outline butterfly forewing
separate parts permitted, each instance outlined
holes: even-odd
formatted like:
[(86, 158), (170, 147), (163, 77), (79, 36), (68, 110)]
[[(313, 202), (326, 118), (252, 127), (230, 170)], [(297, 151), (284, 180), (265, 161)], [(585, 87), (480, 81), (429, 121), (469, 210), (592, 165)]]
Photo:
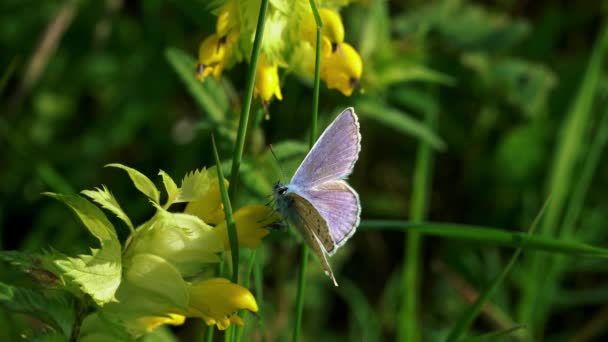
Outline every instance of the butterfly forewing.
[(355, 232), (359, 222), (361, 208), (357, 193), (344, 181), (339, 180), (337, 181), (328, 181), (314, 188), (302, 190), (297, 193), (310, 203), (327, 224), (328, 230), (335, 247), (333, 250), (327, 250), (330, 255), (334, 254), (338, 247), (342, 246)]
[(350, 174), (357, 159), (360, 148), (360, 137), (358, 120), (353, 108), (348, 108), (343, 111), (325, 131), (317, 141), (296, 172), (291, 180), (291, 184), (304, 188), (313, 187), (330, 180), (342, 179)]

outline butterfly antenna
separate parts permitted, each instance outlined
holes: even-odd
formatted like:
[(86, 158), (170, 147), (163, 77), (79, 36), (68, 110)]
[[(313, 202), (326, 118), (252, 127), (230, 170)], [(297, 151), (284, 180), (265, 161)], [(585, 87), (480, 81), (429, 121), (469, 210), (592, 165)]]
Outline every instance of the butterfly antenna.
[(285, 174), (276, 155), (272, 147), (272, 144), (269, 144), (269, 149), (274, 158), (275, 159), (280, 170), (282, 179), (286, 179)]

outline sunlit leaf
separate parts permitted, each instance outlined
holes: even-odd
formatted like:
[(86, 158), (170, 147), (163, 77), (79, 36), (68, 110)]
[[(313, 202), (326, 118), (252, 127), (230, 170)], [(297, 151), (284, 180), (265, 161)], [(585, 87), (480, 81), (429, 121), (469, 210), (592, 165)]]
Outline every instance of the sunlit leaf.
[(126, 171), (137, 189), (158, 204), (159, 202), (160, 193), (152, 181), (146, 176), (137, 170), (118, 163), (107, 164), (106, 167), (113, 167), (122, 169)]
[(80, 255), (76, 258), (69, 257), (57, 260), (55, 263), (63, 273), (80, 286), (83, 292), (87, 293), (100, 305), (116, 300), (114, 296), (121, 281), (121, 246), (113, 226), (99, 208), (80, 196), (46, 193), (46, 194), (63, 202), (73, 210), (85, 226), (99, 241), (101, 245), (101, 249), (91, 249), (92, 255)]
[(173, 179), (165, 171), (161, 170), (160, 169), (159, 174), (160, 175), (161, 175), (165, 188), (166, 189), (168, 198), (167, 199), (167, 203), (170, 204), (174, 202), (178, 196), (179, 194), (179, 189)]
[(175, 201), (176, 203), (181, 202), (188, 202), (196, 200), (202, 197), (209, 189), (213, 181), (217, 181), (214, 177), (214, 173), (207, 169), (203, 168), (204, 169), (192, 171), (185, 175), (182, 181), (180, 191)]
[(97, 188), (94, 190), (83, 190), (81, 193), (90, 198), (94, 201), (99, 204), (104, 208), (112, 212), (119, 218), (132, 230), (134, 229), (132, 223), (130, 219), (124, 212), (120, 206), (116, 199), (110, 191), (105, 185), (102, 185), (102, 188)]

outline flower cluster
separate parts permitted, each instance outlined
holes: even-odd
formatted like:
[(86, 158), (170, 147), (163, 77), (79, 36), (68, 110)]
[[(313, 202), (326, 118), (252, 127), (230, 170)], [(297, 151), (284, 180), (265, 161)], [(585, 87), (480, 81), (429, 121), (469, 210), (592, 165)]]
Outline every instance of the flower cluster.
[[(279, 67), (307, 78), (313, 78), (314, 72), (317, 26), (308, 0), (283, 1), (279, 0), (270, 2), (263, 36), (260, 59), (257, 66), (254, 93), (266, 105), (275, 97), (282, 100), (278, 71)], [(197, 79), (202, 80), (211, 75), (218, 79), (225, 68), (247, 59), (251, 53), (260, 5), (260, 1), (226, 0), (219, 3), (215, 12), (217, 16), (216, 32), (203, 40), (199, 48), (197, 68)], [(361, 58), (356, 50), (344, 40), (344, 26), (338, 10), (345, 2), (319, 1), (319, 13), (322, 22), (321, 63), (321, 78), (330, 89), (336, 89), (349, 97), (359, 82), (363, 68)]]
[[(81, 196), (49, 194), (61, 200), (74, 210), (85, 226), (100, 242), (101, 248), (92, 250), (92, 255), (59, 258), (55, 263), (63, 280), (78, 287), (95, 301), (99, 309), (85, 318), (80, 331), (80, 340), (117, 340), (119, 332), (137, 338), (163, 324), (180, 325), (189, 317), (200, 317), (209, 325), (215, 325), (220, 329), (225, 329), (232, 324), (242, 325), (243, 321), (235, 313), (242, 308), (256, 313), (259, 305), (250, 291), (226, 279), (209, 275), (220, 260), (219, 253), (230, 249), (217, 176), (214, 169), (195, 170), (185, 176), (180, 188), (166, 172), (160, 171), (167, 194), (165, 205), (160, 205), (160, 193), (150, 179), (136, 170), (119, 164), (109, 165), (126, 170), (137, 189), (146, 195), (156, 210), (153, 218), (135, 228), (107, 187), (83, 191), (83, 194), (113, 213), (130, 228), (131, 233), (124, 246), (120, 244), (113, 226), (100, 209)], [(256, 248), (268, 231), (265, 227), (278, 220), (272, 209), (262, 205), (251, 205), (240, 208), (233, 214), (241, 247)], [(172, 212), (168, 210), (173, 203), (187, 203), (184, 212)]]

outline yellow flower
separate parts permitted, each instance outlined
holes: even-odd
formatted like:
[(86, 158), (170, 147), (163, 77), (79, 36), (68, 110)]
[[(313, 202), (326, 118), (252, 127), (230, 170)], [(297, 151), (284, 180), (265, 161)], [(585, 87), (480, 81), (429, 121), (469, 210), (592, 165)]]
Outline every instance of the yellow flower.
[[(236, 210), (233, 215), (236, 225), (238, 240), (240, 246), (254, 249), (261, 243), (262, 238), (270, 232), (264, 228), (281, 219), (271, 208), (261, 205), (249, 205)], [(230, 248), (224, 212), (219, 187), (219, 182), (214, 182), (210, 187), (207, 193), (199, 200), (189, 202), (184, 212), (188, 214), (197, 216), (205, 222), (216, 226), (213, 230), (214, 234), (222, 241), (225, 250), (229, 250)], [(226, 186), (230, 185), (226, 179)]]
[(188, 316), (195, 316), (203, 319), (207, 325), (217, 325), (218, 329), (223, 330), (227, 328), (232, 323), (239, 325), (245, 324), (236, 314), (237, 310), (246, 309), (253, 312), (258, 312), (258, 306), (254, 297), (250, 291), (223, 278), (212, 278), (190, 285), (189, 289), (190, 299), (188, 310)]
[(197, 79), (202, 80), (212, 74), (216, 80), (220, 78), (223, 69), (227, 61), (228, 50), (228, 46), (226, 43), (226, 37), (220, 37), (216, 34), (212, 34), (202, 42), (199, 48), (199, 54), (197, 68)]
[[(233, 216), (236, 225), (238, 240), (240, 246), (255, 249), (261, 242), (262, 238), (268, 234), (269, 230), (264, 228), (280, 220), (280, 216), (272, 209), (266, 206), (260, 205), (250, 205), (239, 209), (235, 212)], [(215, 227), (214, 231), (223, 242), (225, 250), (229, 250), (230, 248), (226, 222), (224, 221)]]
[(182, 325), (185, 321), (186, 317), (182, 315), (169, 313), (167, 317), (160, 317), (154, 316), (144, 317), (134, 321), (135, 322), (131, 322), (130, 327), (132, 330), (139, 331), (143, 331), (147, 333), (151, 332), (162, 325), (168, 324), (176, 326)]
[(254, 96), (260, 96), (264, 105), (268, 105), (268, 104), (274, 95), (278, 100), (282, 100), (282, 96), (280, 88), (280, 81), (278, 75), (278, 68), (276, 64), (268, 64), (265, 54), (261, 56), (258, 62), (256, 73), (254, 88)]
[(216, 33), (220, 38), (225, 38), (227, 45), (232, 45), (238, 40), (239, 34), (238, 14), (235, 1), (227, 1), (219, 10), (216, 25)]
[[(344, 41), (344, 27), (340, 15), (335, 11), (324, 8), (319, 9), (319, 14), (323, 25), (321, 30), (322, 38), (322, 53), (325, 55), (336, 50), (336, 47)], [(313, 13), (311, 12), (306, 17), (302, 26), (302, 36), (310, 43), (313, 48), (316, 47), (316, 22)]]
[(347, 96), (351, 95), (354, 89), (358, 85), (362, 72), (363, 66), (361, 58), (355, 49), (347, 43), (343, 42), (337, 46), (336, 51), (324, 57), (321, 64), (321, 78), (326, 82), (329, 89), (337, 89)]
[[(224, 211), (218, 181), (214, 181), (210, 186), (208, 191), (199, 199), (189, 202), (188, 203), (183, 213), (185, 213), (197, 216), (206, 223), (212, 225), (216, 225), (224, 220)], [(228, 189), (229, 184), (228, 180), (224, 180)]]

